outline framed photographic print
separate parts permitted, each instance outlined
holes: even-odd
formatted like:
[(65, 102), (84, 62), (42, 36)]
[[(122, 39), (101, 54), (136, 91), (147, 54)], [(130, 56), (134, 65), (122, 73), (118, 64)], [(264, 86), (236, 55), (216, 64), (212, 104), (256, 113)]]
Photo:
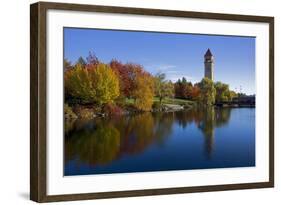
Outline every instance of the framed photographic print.
[(153, 195), (273, 187), (274, 183), (274, 21), (273, 17), (132, 8), (39, 2), (31, 5), (30, 31), (31, 97), (30, 183), (31, 201), (44, 202)]

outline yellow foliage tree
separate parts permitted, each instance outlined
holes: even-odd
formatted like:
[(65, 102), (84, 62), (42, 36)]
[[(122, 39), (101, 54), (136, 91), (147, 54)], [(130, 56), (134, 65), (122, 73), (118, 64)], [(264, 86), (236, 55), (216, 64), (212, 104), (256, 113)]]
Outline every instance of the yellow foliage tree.
[(150, 111), (153, 103), (154, 90), (153, 92), (154, 83), (153, 79), (151, 76), (145, 75), (138, 75), (135, 80), (135, 88), (133, 93), (133, 97), (135, 100), (135, 107), (140, 110), (145, 111)]
[(111, 68), (105, 64), (98, 64), (96, 68), (92, 69), (88, 69), (84, 68), (81, 64), (76, 64), (74, 68), (69, 70), (65, 74), (65, 90), (66, 94), (72, 97), (77, 98), (87, 103), (98, 103), (96, 104), (101, 105), (112, 102), (119, 96), (119, 79)]
[(84, 102), (92, 102), (96, 94), (96, 92), (94, 88), (93, 81), (91, 74), (91, 71), (86, 69), (80, 64), (76, 64), (73, 69), (70, 69), (66, 71), (64, 75), (65, 89), (66, 94), (72, 97), (80, 99)]
[(119, 88), (119, 81), (118, 77), (115, 73), (108, 65), (104, 64), (98, 64), (97, 68), (93, 70), (93, 76), (92, 74), (93, 81), (93, 85), (95, 92), (95, 96), (94, 98), (96, 103), (100, 105), (113, 102), (113, 100), (117, 98), (118, 97), (120, 93)]

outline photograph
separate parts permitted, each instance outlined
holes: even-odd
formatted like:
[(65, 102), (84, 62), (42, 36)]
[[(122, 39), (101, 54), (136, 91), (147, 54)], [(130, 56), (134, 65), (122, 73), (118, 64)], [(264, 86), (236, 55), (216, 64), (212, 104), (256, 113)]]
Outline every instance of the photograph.
[(63, 50), (64, 122), (64, 176), (170, 171), (235, 168), (240, 167), (255, 167), (256, 163), (255, 146), (255, 132), (256, 128), (255, 117), (256, 80), (255, 63), (256, 40), (255, 36), (216, 35), (146, 31), (120, 30), (88, 28), (63, 27)]

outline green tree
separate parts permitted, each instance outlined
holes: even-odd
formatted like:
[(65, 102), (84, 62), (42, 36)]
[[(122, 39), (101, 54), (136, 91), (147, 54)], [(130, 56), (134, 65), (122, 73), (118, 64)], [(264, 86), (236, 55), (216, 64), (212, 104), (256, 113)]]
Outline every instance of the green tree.
[(174, 84), (173, 85), (172, 81), (169, 80), (167, 83), (166, 82), (164, 88), (165, 86), (165, 97), (174, 97), (175, 93)]
[(80, 56), (77, 61), (76, 64), (80, 64), (83, 68), (84, 67), (86, 66), (86, 62), (82, 56)]
[(119, 88), (119, 81), (118, 77), (115, 73), (108, 65), (99, 63), (101, 64), (98, 64), (97, 68), (93, 70), (92, 78), (93, 80), (93, 86), (95, 91), (95, 95), (94, 99), (97, 104), (102, 105), (109, 103), (112, 103), (114, 99), (118, 97), (120, 93)]
[(204, 105), (211, 105), (215, 103), (216, 91), (213, 81), (208, 78), (203, 78), (199, 84), (198, 85), (200, 89), (199, 101)]
[(237, 97), (239, 95), (234, 91), (230, 91), (229, 95), (230, 97), (230, 101), (232, 101), (234, 97)]
[(216, 95), (216, 102), (223, 102), (230, 101), (231, 99), (229, 87), (229, 85), (219, 82), (217, 82), (215, 83)]
[(182, 81), (180, 81), (184, 84), (188, 83), (187, 82), (186, 78), (184, 77), (182, 77)]
[(172, 82), (170, 81), (165, 80), (165, 76), (166, 77), (164, 73), (159, 73), (155, 75), (154, 80), (155, 95), (158, 97), (159, 97), (160, 104), (162, 104), (162, 100), (166, 97), (173, 97), (174, 95), (174, 86)]

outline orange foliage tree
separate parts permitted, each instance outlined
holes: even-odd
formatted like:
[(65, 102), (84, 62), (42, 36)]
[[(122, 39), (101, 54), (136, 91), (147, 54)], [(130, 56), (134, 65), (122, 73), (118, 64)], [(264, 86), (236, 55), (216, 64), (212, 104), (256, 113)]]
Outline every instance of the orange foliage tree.
[(120, 94), (124, 97), (129, 97), (130, 92), (131, 88), (130, 72), (129, 71), (128, 67), (123, 64), (119, 61), (115, 60), (112, 60), (109, 64), (112, 69), (117, 75), (119, 79), (120, 87)]
[(149, 75), (137, 75), (135, 79), (135, 87), (133, 91), (132, 95), (135, 100), (135, 107), (140, 110), (144, 111), (148, 111), (152, 109), (151, 108), (153, 103), (153, 98), (154, 94), (153, 89), (154, 83), (153, 78)]

